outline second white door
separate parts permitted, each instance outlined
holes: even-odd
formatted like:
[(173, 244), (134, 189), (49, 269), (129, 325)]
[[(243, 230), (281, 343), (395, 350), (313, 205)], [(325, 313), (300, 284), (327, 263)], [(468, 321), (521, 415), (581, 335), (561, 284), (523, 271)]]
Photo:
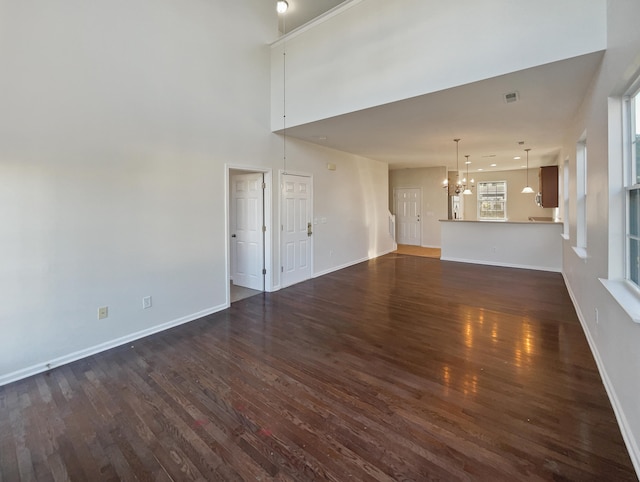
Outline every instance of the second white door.
[(312, 270), (311, 266), (313, 225), (312, 224), (312, 186), (311, 177), (287, 174), (283, 174), (281, 195), (282, 217), (282, 261), (281, 286), (285, 287), (311, 278)]
[(399, 188), (394, 190), (394, 198), (397, 232), (397, 244), (421, 246), (421, 190), (418, 188)]

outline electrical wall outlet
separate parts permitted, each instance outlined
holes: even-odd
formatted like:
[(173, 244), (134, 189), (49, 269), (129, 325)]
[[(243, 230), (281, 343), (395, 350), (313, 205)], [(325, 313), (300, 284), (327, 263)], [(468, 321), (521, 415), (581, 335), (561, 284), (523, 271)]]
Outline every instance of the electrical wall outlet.
[(142, 298), (142, 305), (143, 309), (146, 309), (151, 308), (152, 304), (152, 300), (151, 296), (147, 296)]
[(98, 318), (99, 320), (104, 319), (108, 317), (108, 306), (98, 307)]

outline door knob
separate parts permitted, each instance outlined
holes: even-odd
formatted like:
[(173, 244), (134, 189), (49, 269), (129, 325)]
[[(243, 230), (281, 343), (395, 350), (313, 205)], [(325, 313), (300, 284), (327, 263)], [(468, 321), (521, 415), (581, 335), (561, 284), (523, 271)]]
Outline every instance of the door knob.
[(236, 238), (236, 234), (232, 234), (231, 236), (232, 238)]
[(307, 229), (307, 234), (309, 238), (312, 234), (312, 223), (310, 222), (308, 222)]

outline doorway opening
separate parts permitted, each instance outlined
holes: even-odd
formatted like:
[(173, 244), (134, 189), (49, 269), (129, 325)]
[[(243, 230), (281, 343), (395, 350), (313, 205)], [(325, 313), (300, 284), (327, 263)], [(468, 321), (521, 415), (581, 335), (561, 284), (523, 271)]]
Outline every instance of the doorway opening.
[(251, 168), (227, 166), (227, 242), (227, 270), (228, 278), (227, 304), (267, 291), (272, 290), (271, 261), (271, 235), (272, 231), (271, 214), (271, 171)]

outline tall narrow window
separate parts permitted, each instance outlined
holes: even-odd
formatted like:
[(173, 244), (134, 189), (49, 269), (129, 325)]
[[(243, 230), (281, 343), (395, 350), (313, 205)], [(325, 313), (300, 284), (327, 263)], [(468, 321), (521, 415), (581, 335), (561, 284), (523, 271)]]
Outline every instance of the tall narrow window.
[[(599, 278), (603, 285), (635, 323), (640, 323), (640, 125), (640, 78), (637, 79), (623, 98), (609, 98), (609, 150), (610, 154), (609, 173), (609, 278)], [(622, 159), (620, 163), (612, 162), (611, 159)]]
[(563, 224), (563, 236), (565, 239), (569, 239), (569, 197), (569, 160), (565, 159), (563, 167), (563, 210), (562, 214)]
[(478, 182), (478, 186), (477, 190), (478, 196), (478, 220), (503, 221), (507, 219), (506, 203), (507, 199), (507, 186), (506, 181), (492, 181), (490, 182)]
[(640, 118), (640, 93), (636, 91), (627, 101), (627, 117), (629, 121), (626, 127), (627, 147), (628, 170), (627, 177), (627, 227), (626, 232), (627, 244), (626, 249), (627, 279), (636, 285), (640, 285), (640, 165), (640, 148), (639, 144), (640, 134), (637, 120)]
[(577, 227), (576, 240), (576, 247), (580, 255), (586, 256), (587, 240), (587, 150), (586, 131), (576, 145), (576, 172), (577, 216), (576, 223)]

